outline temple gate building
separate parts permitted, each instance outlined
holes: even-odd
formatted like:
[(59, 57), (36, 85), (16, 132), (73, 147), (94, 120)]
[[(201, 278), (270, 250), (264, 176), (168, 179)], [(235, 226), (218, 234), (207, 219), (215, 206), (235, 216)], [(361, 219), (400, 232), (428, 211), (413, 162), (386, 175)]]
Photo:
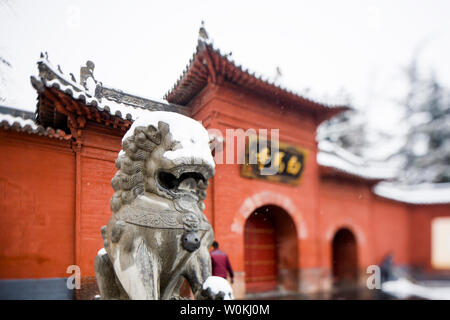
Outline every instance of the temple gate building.
[[(236, 274), (233, 286), (236, 297), (267, 292), (286, 293), (305, 293), (331, 290), (336, 283), (348, 282), (365, 286), (368, 266), (378, 264), (388, 252), (394, 253), (396, 263), (421, 269), (428, 273), (447, 273), (450, 269), (449, 255), (435, 249), (443, 244), (436, 240), (447, 230), (434, 224), (450, 219), (450, 185), (431, 191), (429, 186), (401, 188), (381, 182), (394, 177), (384, 168), (366, 167), (355, 158), (332, 144), (316, 142), (316, 129), (324, 121), (348, 109), (344, 106), (329, 105), (308, 99), (256, 76), (235, 63), (206, 41), (200, 39), (197, 49), (179, 80), (162, 101), (156, 101), (123, 92), (99, 83), (89, 84), (90, 77), (82, 78), (82, 84), (58, 70), (43, 56), (38, 62), (39, 75), (31, 77), (31, 82), (38, 94), (35, 114), (4, 109), (0, 110), (0, 198), (0, 285), (14, 293), (17, 288), (32, 287), (37, 281), (48, 285), (47, 295), (56, 290), (55, 296), (64, 296), (68, 266), (79, 265), (82, 278), (82, 290), (95, 282), (93, 261), (102, 244), (99, 228), (106, 224), (111, 214), (109, 202), (113, 192), (110, 182), (116, 171), (114, 162), (121, 147), (121, 138), (136, 118), (155, 110), (178, 112), (201, 121), (207, 129), (217, 129), (226, 138), (226, 129), (268, 129), (279, 129), (282, 170), (269, 177), (260, 175), (255, 166), (235, 162), (219, 164), (207, 191), (205, 214), (214, 228), (216, 239), (228, 254)], [(238, 141), (233, 138), (214, 150), (216, 156), (226, 158), (226, 152), (238, 152)], [(248, 148), (252, 138), (244, 140)]]

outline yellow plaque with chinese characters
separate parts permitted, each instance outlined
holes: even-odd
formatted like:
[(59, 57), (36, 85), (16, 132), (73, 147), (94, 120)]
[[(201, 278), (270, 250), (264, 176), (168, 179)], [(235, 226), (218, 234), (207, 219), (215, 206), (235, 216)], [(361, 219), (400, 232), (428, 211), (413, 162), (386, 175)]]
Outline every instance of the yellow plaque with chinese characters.
[(279, 141), (278, 145), (269, 140), (261, 140), (256, 136), (248, 136), (246, 143), (246, 147), (245, 162), (242, 166), (241, 175), (248, 178), (256, 178), (275, 182), (286, 183), (294, 185), (298, 185), (305, 169), (305, 162), (308, 151), (302, 148), (285, 143)]

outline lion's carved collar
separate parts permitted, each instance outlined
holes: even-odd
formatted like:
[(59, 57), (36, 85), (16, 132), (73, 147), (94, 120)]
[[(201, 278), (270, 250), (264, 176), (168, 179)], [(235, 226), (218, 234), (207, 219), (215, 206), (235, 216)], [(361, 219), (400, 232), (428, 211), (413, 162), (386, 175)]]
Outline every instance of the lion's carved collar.
[[(191, 232), (195, 232), (199, 230), (208, 231), (211, 227), (207, 221), (202, 221), (194, 211), (190, 210), (184, 210), (180, 212), (182, 210), (160, 209), (154, 209), (147, 206), (134, 203), (127, 208), (125, 207), (119, 212), (117, 218), (125, 222), (132, 224), (149, 228), (162, 229), (179, 229)], [(179, 209), (178, 205), (175, 209)]]

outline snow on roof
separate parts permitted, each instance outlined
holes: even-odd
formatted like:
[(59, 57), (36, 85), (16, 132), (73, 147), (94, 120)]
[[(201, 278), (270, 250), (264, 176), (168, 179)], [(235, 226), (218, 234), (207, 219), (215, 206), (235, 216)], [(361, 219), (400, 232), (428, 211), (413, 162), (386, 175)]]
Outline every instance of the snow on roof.
[(32, 76), (32, 81), (41, 81), (46, 87), (51, 88), (55, 88), (62, 92), (66, 93), (76, 100), (81, 100), (87, 105), (93, 106), (100, 111), (105, 111), (109, 113), (114, 116), (117, 116), (124, 120), (134, 120), (142, 115), (147, 114), (150, 110), (138, 107), (133, 107), (125, 104), (110, 100), (104, 99), (103, 98), (101, 102), (96, 98), (92, 96), (86, 91), (77, 91), (70, 85), (65, 85), (60, 82), (59, 79), (54, 79), (49, 81), (44, 78), (42, 78), (39, 80)]
[(381, 182), (373, 188), (374, 193), (382, 197), (402, 202), (413, 204), (443, 204), (450, 203), (450, 183), (439, 183), (435, 184), (429, 183), (425, 183), (414, 185), (402, 185), (398, 183)]
[[(345, 173), (351, 175), (371, 180), (387, 180), (396, 178), (398, 174), (398, 170), (383, 163), (375, 162), (367, 162), (363, 159), (327, 141), (321, 141), (319, 144), (319, 151), (317, 157), (317, 161), (320, 166), (329, 167)], [(397, 182), (388, 182), (384, 181), (379, 183), (373, 188), (373, 192), (379, 196), (396, 201), (412, 204), (443, 204), (450, 203), (450, 183), (445, 183), (433, 184), (429, 183), (414, 185), (403, 185)]]
[(80, 91), (85, 91), (85, 88), (71, 79), (71, 78), (66, 75), (53, 66), (48, 59), (42, 57), (37, 61), (38, 65), (41, 64), (45, 65), (54, 75), (60, 78), (64, 81), (69, 84), (73, 87)]
[(29, 119), (25, 119), (21, 117), (18, 117), (7, 114), (0, 114), (0, 123), (7, 125), (10, 127), (17, 126), (21, 128), (24, 128), (28, 126), (32, 130), (36, 130), (39, 126), (35, 124), (33, 120)]
[(317, 157), (318, 164), (325, 167), (329, 167), (348, 174), (370, 180), (383, 180), (392, 179), (397, 176), (397, 169), (390, 167), (383, 163), (372, 162), (368, 162), (361, 158), (328, 141), (322, 141), (318, 143), (319, 150)]
[(40, 125), (37, 125), (33, 120), (7, 114), (0, 113), (0, 127), (5, 129), (14, 130), (20, 132), (26, 132), (30, 134), (36, 134), (46, 136), (53, 138), (63, 139), (66, 140), (71, 138), (71, 134), (67, 134), (61, 130), (56, 130), (50, 127), (46, 128)]
[(142, 100), (149, 100), (145, 102), (152, 103), (152, 108), (145, 106), (132, 105), (122, 102), (108, 96), (103, 96), (100, 98), (96, 98), (94, 88), (87, 89), (75, 82), (69, 77), (61, 72), (56, 68), (45, 58), (38, 59), (39, 68), (45, 68), (52, 73), (48, 77), (45, 71), (38, 76), (31, 76), (31, 81), (34, 87), (38, 89), (42, 83), (45, 87), (54, 88), (69, 95), (74, 99), (83, 101), (87, 105), (93, 106), (100, 111), (105, 111), (124, 120), (129, 120), (133, 121), (139, 117), (151, 111), (168, 109), (176, 112), (177, 106), (171, 105), (164, 101), (145, 98), (135, 95), (126, 93), (120, 90), (98, 84), (101, 89), (112, 90), (118, 95), (132, 96)]

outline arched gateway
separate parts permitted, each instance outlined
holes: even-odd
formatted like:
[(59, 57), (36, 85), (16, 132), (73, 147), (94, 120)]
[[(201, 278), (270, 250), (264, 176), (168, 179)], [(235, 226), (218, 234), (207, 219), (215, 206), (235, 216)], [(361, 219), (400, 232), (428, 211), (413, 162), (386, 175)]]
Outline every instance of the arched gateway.
[(334, 285), (339, 287), (346, 286), (352, 286), (356, 285), (358, 276), (357, 247), (356, 239), (352, 231), (346, 228), (341, 228), (336, 233), (333, 239), (332, 246), (332, 257), (333, 279)]
[(272, 205), (266, 205), (255, 210), (246, 220), (244, 231), (245, 265), (245, 275), (246, 289), (247, 293), (252, 293), (272, 291), (280, 289), (292, 291), (297, 291), (298, 287), (298, 241), (296, 228), (294, 223), (288, 213), (278, 206)]

